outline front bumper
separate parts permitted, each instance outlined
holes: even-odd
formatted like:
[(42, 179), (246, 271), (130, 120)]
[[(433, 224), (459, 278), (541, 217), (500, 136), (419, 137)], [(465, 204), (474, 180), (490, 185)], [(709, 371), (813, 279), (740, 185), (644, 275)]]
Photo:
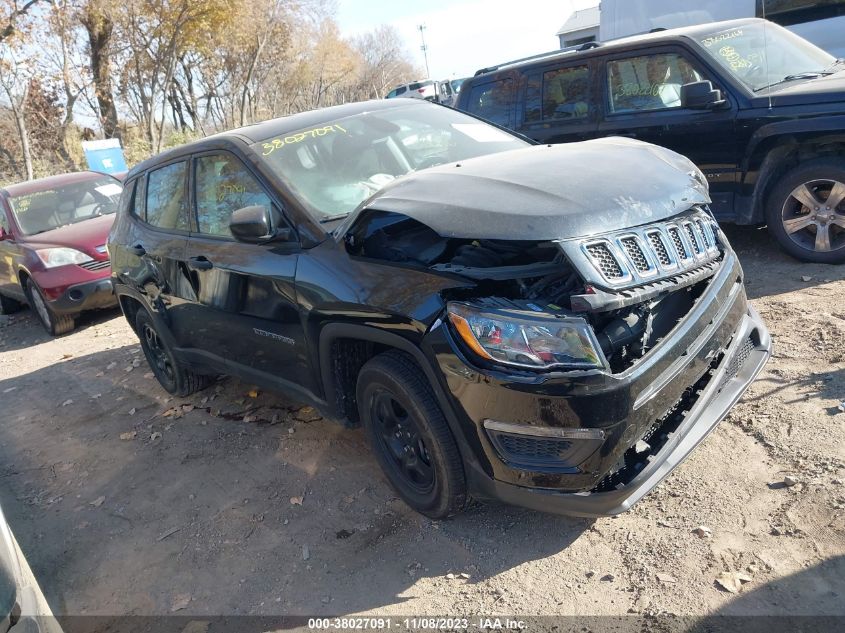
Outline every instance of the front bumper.
[[(529, 488), (490, 479), (482, 486), (484, 495), (512, 504), (546, 512), (590, 517), (615, 515), (628, 510), (656, 486), (698, 446), (725, 416), (742, 395), (764, 366), (771, 353), (771, 337), (756, 311), (749, 307), (730, 344), (706, 381), (706, 385), (686, 411), (682, 422), (669, 440), (637, 476), (627, 483), (607, 492), (562, 493), (547, 489)], [(746, 356), (741, 349), (744, 341), (750, 338), (755, 342), (753, 350)]]
[[(523, 375), (479, 369), (462, 353), (446, 327), (433, 328), (428, 336), (429, 358), (439, 366), (440, 385), (445, 395), (447, 414), (460, 444), (472, 493), (478, 498), (491, 498), (548, 512), (593, 516), (615, 514), (630, 508), (691, 452), (736, 402), (767, 360), (771, 349), (770, 335), (756, 313), (748, 306), (742, 282), (742, 270), (730, 251), (687, 316), (644, 359), (625, 372), (611, 375), (596, 371)], [(590, 430), (604, 438), (588, 457), (584, 452), (565, 453), (566, 449), (546, 467), (529, 467), (505, 453), (485, 426), (491, 420), (522, 426), (524, 434), (513, 444), (525, 453), (550, 445), (535, 441), (541, 430)], [(649, 449), (638, 454), (633, 448), (641, 439), (648, 440)]]
[(51, 309), (60, 314), (74, 314), (89, 310), (112, 307), (117, 305), (117, 300), (113, 290), (111, 279), (105, 278), (69, 286), (55, 299), (49, 302)]

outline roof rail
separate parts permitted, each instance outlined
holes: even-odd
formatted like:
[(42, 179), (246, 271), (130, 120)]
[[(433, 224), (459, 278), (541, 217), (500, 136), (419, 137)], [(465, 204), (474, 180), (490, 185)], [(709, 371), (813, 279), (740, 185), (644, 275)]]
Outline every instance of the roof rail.
[(599, 47), (602, 43), (594, 41), (563, 48), (505, 62), (493, 66), (487, 67), (478, 70), (473, 74), (476, 76), (492, 72), (501, 68), (529, 61), (558, 56), (558, 55), (583, 51), (593, 49)]

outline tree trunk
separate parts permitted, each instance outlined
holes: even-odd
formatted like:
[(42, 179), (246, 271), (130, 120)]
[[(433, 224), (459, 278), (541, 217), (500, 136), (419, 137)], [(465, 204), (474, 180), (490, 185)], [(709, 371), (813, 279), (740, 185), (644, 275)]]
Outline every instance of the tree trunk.
[(105, 138), (119, 137), (118, 116), (113, 93), (110, 53), (109, 48), (114, 26), (110, 17), (106, 15), (96, 0), (91, 0), (85, 8), (81, 21), (88, 34), (90, 49), (90, 65), (95, 87), (96, 95), (100, 113), (100, 122)]
[(27, 85), (19, 101), (16, 103), (11, 94), (9, 95), (13, 114), (21, 145), (21, 150), (25, 168), (25, 175), (27, 180), (32, 180), (34, 176), (33, 162), (28, 130), (26, 124), (25, 113), (29, 92), (29, 85)]

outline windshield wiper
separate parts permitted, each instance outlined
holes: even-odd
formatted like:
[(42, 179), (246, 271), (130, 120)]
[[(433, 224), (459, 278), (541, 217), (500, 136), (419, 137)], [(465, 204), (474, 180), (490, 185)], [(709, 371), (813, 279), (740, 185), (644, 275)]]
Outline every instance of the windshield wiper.
[(757, 92), (785, 83), (792, 81), (806, 79), (812, 79), (833, 74), (833, 71), (822, 70), (824, 71), (808, 71), (800, 73), (787, 75), (782, 79), (771, 84), (754, 89), (753, 92)]
[(351, 214), (348, 212), (339, 214), (325, 217), (319, 220), (319, 223), (323, 224), (339, 220), (346, 217)]

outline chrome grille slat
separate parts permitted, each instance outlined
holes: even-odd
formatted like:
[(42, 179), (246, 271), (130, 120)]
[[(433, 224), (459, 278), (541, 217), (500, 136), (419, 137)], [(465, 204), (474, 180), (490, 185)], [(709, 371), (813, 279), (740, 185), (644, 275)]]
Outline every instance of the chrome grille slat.
[(717, 236), (717, 229), (711, 215), (702, 209), (695, 208), (673, 218), (584, 240), (564, 240), (560, 242), (561, 247), (587, 283), (608, 288), (619, 289), (656, 282), (662, 279), (696, 270), (720, 257), (722, 251)]

